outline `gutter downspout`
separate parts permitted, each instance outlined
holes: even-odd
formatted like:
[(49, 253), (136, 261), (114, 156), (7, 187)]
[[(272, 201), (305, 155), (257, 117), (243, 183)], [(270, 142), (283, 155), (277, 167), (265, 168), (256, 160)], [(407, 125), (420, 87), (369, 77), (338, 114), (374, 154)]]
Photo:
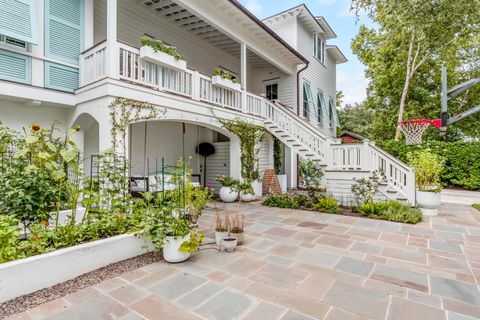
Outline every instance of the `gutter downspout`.
[[(301, 69), (297, 71), (297, 115), (300, 116), (300, 103), (301, 105), (300, 96), (300, 73), (307, 69), (309, 65), (309, 61), (306, 61), (305, 66), (301, 68)], [(300, 178), (300, 169), (299, 165), (300, 159), (299, 155), (297, 154), (297, 179), (297, 187), (298, 189)]]

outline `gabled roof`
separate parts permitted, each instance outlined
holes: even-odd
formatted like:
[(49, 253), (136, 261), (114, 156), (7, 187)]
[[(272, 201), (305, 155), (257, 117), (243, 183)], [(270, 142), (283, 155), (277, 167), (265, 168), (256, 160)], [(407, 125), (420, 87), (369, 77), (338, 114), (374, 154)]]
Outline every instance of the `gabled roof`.
[(344, 55), (336, 45), (327, 45), (326, 48), (327, 52), (331, 54), (334, 57), (336, 64), (340, 64), (348, 62), (347, 58)]
[(299, 5), (276, 14), (265, 19), (262, 20), (267, 23), (269, 22), (272, 23), (281, 19), (287, 18), (291, 16), (296, 16), (314, 33), (320, 33), (324, 36), (326, 40), (336, 38), (336, 35), (326, 21), (324, 17), (318, 16), (314, 16), (305, 4), (301, 4)]
[(359, 140), (366, 140), (366, 138), (358, 134), (356, 134), (352, 132), (345, 130), (340, 134), (340, 137), (346, 135), (350, 136)]

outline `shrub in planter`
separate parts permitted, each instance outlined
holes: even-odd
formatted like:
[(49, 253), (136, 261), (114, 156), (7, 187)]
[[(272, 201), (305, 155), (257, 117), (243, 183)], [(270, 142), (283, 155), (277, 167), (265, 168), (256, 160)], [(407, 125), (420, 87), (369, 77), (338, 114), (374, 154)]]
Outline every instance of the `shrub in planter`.
[(314, 205), (313, 203), (313, 208), (318, 211), (330, 213), (334, 213), (333, 214), (337, 213), (341, 210), (340, 209), (335, 198), (331, 197), (320, 197)]
[(441, 195), (440, 197), (441, 187), (440, 176), (443, 169), (444, 159), (438, 155), (433, 153), (429, 150), (425, 149), (409, 155), (410, 163), (415, 171), (417, 190), (417, 202), (425, 215), (437, 215), (438, 213), (437, 209), (441, 204)]
[(230, 177), (226, 176), (217, 176), (216, 181), (222, 186), (219, 192), (219, 195), (222, 201), (227, 202), (234, 202), (238, 197), (238, 187), (239, 181)]
[(177, 53), (177, 51), (176, 47), (172, 46), (170, 46), (159, 40), (156, 40), (145, 37), (141, 38), (141, 45), (143, 46), (147, 46), (151, 47), (154, 51), (155, 52), (163, 52), (174, 57), (177, 61), (181, 61), (185, 60), (185, 56)]
[(249, 202), (254, 200), (255, 198), (254, 189), (251, 183), (246, 182), (242, 182), (238, 184), (237, 188), (240, 194), (240, 199), (245, 202)]
[(217, 207), (215, 207), (216, 211), (216, 221), (215, 219), (216, 224), (215, 229), (215, 238), (217, 246), (221, 245), (223, 239), (229, 237), (229, 219), (227, 210), (225, 209), (224, 219), (221, 218)]
[(239, 211), (241, 212), (237, 212), (235, 216), (231, 218), (230, 225), (230, 236), (237, 239), (238, 241), (238, 245), (242, 244), (244, 240), (244, 216), (243, 212)]

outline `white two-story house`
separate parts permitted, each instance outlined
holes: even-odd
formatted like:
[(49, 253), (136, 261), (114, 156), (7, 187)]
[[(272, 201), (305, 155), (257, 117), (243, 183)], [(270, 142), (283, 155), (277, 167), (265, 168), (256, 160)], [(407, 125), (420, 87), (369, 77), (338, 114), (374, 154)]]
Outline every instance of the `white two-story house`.
[[(297, 186), (298, 159), (311, 159), (325, 167), (327, 188), (339, 197), (348, 192), (349, 186), (355, 178), (367, 176), (374, 170), (382, 170), (389, 178), (397, 194), (404, 194), (413, 201), (410, 169), (368, 142), (357, 145), (343, 146), (336, 138), (336, 129), (339, 124), (335, 109), (336, 65), (347, 61), (338, 48), (328, 42), (337, 36), (323, 17), (313, 15), (304, 4), (261, 21), (235, 0), (11, 0), (0, 2), (0, 120), (4, 125), (17, 130), (34, 122), (46, 126), (57, 120), (62, 130), (80, 124), (81, 130), (75, 139), (83, 152), (86, 174), (92, 171), (90, 158), (112, 147), (112, 132), (115, 128), (110, 106), (119, 98), (128, 99), (132, 105), (145, 104), (157, 106), (163, 110), (154, 116), (129, 117), (123, 137), (126, 154), (131, 162), (130, 175), (146, 177), (156, 173), (162, 160), (171, 164), (178, 157), (189, 159), (192, 172), (211, 185), (218, 174), (240, 177), (240, 145), (237, 137), (224, 129), (217, 119), (243, 119), (266, 128), (267, 132), (259, 146), (259, 166), (262, 171), (273, 167), (273, 136), (283, 143), (282, 173), (286, 173), (289, 189)], [(157, 40), (174, 47), (181, 56), (177, 59), (164, 54), (160, 56), (141, 43), (142, 38)], [(215, 153), (206, 160), (195, 151), (201, 142), (208, 142), (215, 146)], [(216, 69), (229, 73), (239, 84), (212, 76)]]

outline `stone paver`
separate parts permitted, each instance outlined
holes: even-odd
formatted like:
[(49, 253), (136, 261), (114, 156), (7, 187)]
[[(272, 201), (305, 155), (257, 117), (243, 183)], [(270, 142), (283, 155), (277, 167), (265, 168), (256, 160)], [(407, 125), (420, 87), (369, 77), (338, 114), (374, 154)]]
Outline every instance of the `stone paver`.
[[(412, 225), (296, 210), (263, 207), (258, 201), (250, 204), (242, 204), (246, 219), (245, 243), (232, 253), (204, 250), (192, 255), (189, 261), (180, 264), (154, 263), (13, 316), (10, 320), (71, 319), (118, 319), (127, 320), (150, 319), (218, 319), (307, 320), (316, 319), (339, 320), (363, 320), (370, 319), (393, 320), (409, 319), (468, 320), (480, 318), (480, 294), (478, 288), (480, 277), (480, 214), (467, 205), (442, 203), (439, 216), (426, 218), (417, 225)], [(199, 221), (201, 229), (209, 236), (213, 237), (214, 209), (209, 207)], [(225, 207), (233, 212), (238, 204), (217, 204), (221, 208)]]

